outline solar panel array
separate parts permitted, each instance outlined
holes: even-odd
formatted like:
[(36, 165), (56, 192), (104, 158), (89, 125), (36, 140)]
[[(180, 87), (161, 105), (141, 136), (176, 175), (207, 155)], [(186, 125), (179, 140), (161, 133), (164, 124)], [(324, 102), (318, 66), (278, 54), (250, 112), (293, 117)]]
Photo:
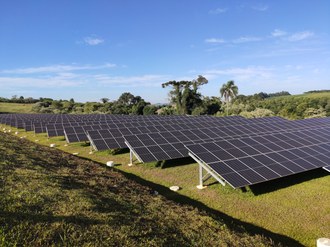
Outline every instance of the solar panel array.
[(220, 118), (208, 116), (139, 116), (94, 114), (84, 115), (38, 114), (0, 114), (0, 123), (38, 133), (47, 133), (48, 137), (65, 136), (67, 143), (89, 141), (94, 149), (101, 150), (129, 147), (130, 151), (142, 162), (159, 161), (191, 156), (197, 161), (210, 169), (233, 187), (241, 187), (321, 167), (330, 172), (330, 117), (290, 121), (279, 117), (272, 117), (249, 119), (238, 116)]
[[(96, 130), (87, 130), (86, 134), (88, 138), (94, 147), (98, 151), (109, 149), (109, 147), (114, 148), (122, 148), (127, 147), (125, 143), (124, 137), (132, 135), (139, 135), (157, 133), (161, 132), (165, 132), (176, 133), (177, 130), (185, 131), (191, 129), (196, 130), (196, 123), (181, 123), (178, 125), (172, 125), (167, 123), (163, 123), (163, 125), (137, 126), (139, 127), (121, 127), (117, 128), (107, 127), (100, 128)], [(209, 123), (201, 124), (201, 123), (197, 125), (204, 127), (207, 126), (215, 126), (217, 123)], [(109, 131), (102, 131), (107, 130)]]
[(242, 187), (305, 171), (330, 165), (330, 127), (317, 128), (319, 129), (294, 131), (286, 133), (280, 133), (251, 137), (189, 145), (186, 146), (193, 156), (209, 166), (214, 171), (235, 188)]
[(250, 124), (245, 123), (240, 125), (235, 125), (205, 128), (166, 132), (139, 134), (124, 136), (127, 145), (134, 153), (141, 162), (147, 162), (163, 160), (164, 156), (168, 159), (173, 159), (177, 158), (188, 157), (188, 151), (185, 146), (187, 145), (220, 140), (226, 140), (236, 138), (263, 135), (269, 133), (279, 133), (288, 132), (299, 129), (316, 129), (320, 126), (325, 126), (330, 123), (330, 118), (323, 118), (326, 120), (297, 121), (299, 122), (280, 119), (275, 119), (266, 123), (259, 121), (251, 120)]

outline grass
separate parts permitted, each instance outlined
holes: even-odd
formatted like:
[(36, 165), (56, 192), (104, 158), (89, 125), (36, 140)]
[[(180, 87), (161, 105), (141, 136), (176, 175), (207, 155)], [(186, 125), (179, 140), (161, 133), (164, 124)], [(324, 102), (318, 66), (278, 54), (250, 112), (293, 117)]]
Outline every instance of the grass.
[[(321, 169), (253, 186), (245, 192), (233, 189), (228, 186), (224, 187), (214, 181), (210, 181), (207, 189), (201, 191), (196, 189), (198, 181), (198, 167), (196, 163), (176, 165), (172, 164), (165, 164), (164, 169), (157, 167), (153, 164), (138, 164), (128, 167), (129, 157), (128, 152), (116, 155), (110, 155), (108, 151), (89, 154), (91, 148), (79, 143), (71, 144), (66, 146), (62, 138), (47, 139), (44, 134), (35, 135), (31, 133), (21, 132), (18, 136), (24, 136), (33, 141), (38, 139), (39, 143), (49, 146), (50, 143), (56, 143), (57, 147), (65, 152), (72, 153), (78, 152), (80, 156), (97, 161), (104, 164), (109, 160), (115, 161), (116, 169), (121, 171), (134, 180), (150, 185), (158, 190), (166, 197), (184, 204), (192, 205), (217, 215), (224, 220), (227, 226), (232, 222), (242, 225), (251, 233), (257, 233), (269, 236), (274, 240), (289, 246), (301, 245), (314, 246), (317, 238), (324, 237), (330, 237), (330, 227), (329, 222), (330, 218), (330, 178), (327, 172)], [(166, 188), (175, 184), (183, 188), (177, 193), (172, 193)]]
[(0, 102), (0, 113), (30, 113), (32, 112), (32, 108), (33, 104), (26, 104), (10, 103), (6, 103)]
[[(185, 203), (178, 204), (161, 195), (157, 195), (153, 189), (144, 185), (147, 181), (105, 166), (89, 160), (80, 158), (58, 150), (32, 143), (24, 138), (20, 139), (9, 134), (0, 133), (0, 246), (279, 246), (281, 241), (273, 241), (266, 237), (272, 234), (260, 229), (266, 236), (248, 233), (240, 224), (236, 224), (235, 220), (207, 209), (199, 209)], [(175, 193), (160, 185), (154, 185), (161, 191), (167, 191), (167, 195)], [(177, 195), (182, 202), (188, 202), (193, 200), (181, 195)], [(281, 240), (293, 244), (297, 243), (282, 236)], [(60, 137), (54, 141), (59, 145), (64, 144)], [(74, 145), (68, 148), (78, 149), (79, 145)], [(40, 142), (46, 143), (47, 140), (40, 138)], [(106, 157), (103, 152), (99, 157)], [(121, 154), (122, 158), (127, 154)]]
[(321, 92), (317, 93), (308, 93), (296, 95), (290, 95), (280, 96), (268, 98), (265, 100), (271, 100), (285, 98), (313, 98), (317, 99), (322, 98), (330, 98), (330, 92)]
[(330, 98), (330, 92), (320, 92), (318, 93), (308, 93), (295, 96), (298, 97), (304, 97), (317, 98), (325, 97)]

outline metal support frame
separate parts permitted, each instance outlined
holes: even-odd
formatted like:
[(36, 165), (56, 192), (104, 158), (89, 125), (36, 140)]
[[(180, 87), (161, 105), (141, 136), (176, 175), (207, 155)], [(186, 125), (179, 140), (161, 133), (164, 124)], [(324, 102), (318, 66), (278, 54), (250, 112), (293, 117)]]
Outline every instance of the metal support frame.
[(130, 151), (130, 164), (129, 162), (128, 166), (132, 166), (133, 164), (133, 154), (131, 150)]
[(67, 143), (69, 144), (68, 137), (67, 138), (67, 134), (64, 129), (64, 135)]
[(323, 167), (323, 169), (329, 172), (330, 172), (330, 166), (326, 167)]
[[(205, 164), (199, 160), (196, 156), (189, 152), (188, 154), (199, 164), (199, 186), (198, 184), (197, 188), (201, 189), (205, 188), (204, 183), (212, 177), (214, 177), (218, 182), (224, 186), (226, 185), (225, 181), (224, 181), (214, 172), (213, 172), (211, 168), (210, 168)], [(205, 176), (204, 173), (204, 169), (206, 172)]]
[(134, 155), (138, 161), (142, 163), (143, 163), (143, 162), (139, 156), (135, 153), (133, 148), (129, 145), (129, 143), (125, 141), (126, 146), (130, 149), (130, 164), (129, 162), (128, 166), (132, 166), (134, 164), (133, 157), (134, 159)]
[(91, 151), (93, 151), (92, 148), (96, 151), (98, 151), (97, 148), (92, 139), (88, 134), (86, 134), (87, 138), (88, 138), (90, 143)]

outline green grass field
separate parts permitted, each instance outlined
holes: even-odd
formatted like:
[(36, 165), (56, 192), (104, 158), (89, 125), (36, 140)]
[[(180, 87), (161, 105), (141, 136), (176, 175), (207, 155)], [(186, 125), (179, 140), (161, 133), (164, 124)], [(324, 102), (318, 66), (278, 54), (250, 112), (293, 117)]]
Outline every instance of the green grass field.
[[(108, 160), (113, 160), (117, 164), (116, 169), (122, 171), (134, 180), (139, 181), (151, 186), (169, 199), (185, 204), (193, 205), (215, 214), (224, 219), (226, 224), (234, 223), (243, 225), (250, 233), (259, 233), (281, 242), (288, 246), (302, 245), (314, 247), (316, 239), (323, 237), (330, 237), (330, 196), (330, 174), (324, 170), (320, 169), (253, 186), (245, 192), (233, 189), (228, 186), (224, 187), (210, 180), (208, 188), (201, 190), (197, 190), (198, 178), (198, 166), (194, 163), (183, 165), (173, 164), (162, 169), (149, 164), (137, 164), (128, 167), (129, 159), (129, 153), (111, 155), (107, 152), (98, 152), (90, 154), (90, 147), (79, 143), (67, 145), (62, 137), (47, 139), (44, 134), (35, 135), (31, 133), (22, 132), (17, 135), (33, 141), (38, 140), (38, 143), (49, 146), (50, 143), (55, 143), (57, 148), (69, 153), (74, 153), (78, 152), (80, 156), (105, 164)], [(167, 188), (175, 184), (183, 188), (177, 193), (171, 193)], [(292, 243), (292, 239), (299, 242)]]
[(272, 97), (265, 100), (270, 100), (286, 98), (305, 98), (303, 97), (311, 98), (329, 98), (330, 100), (330, 92), (321, 92), (317, 93), (308, 93), (296, 95), (290, 95), (284, 96)]
[(318, 93), (310, 93), (298, 95), (293, 95), (293, 97), (307, 97), (314, 98), (325, 97), (330, 98), (330, 92), (322, 92)]
[(33, 104), (24, 104), (10, 103), (6, 103), (0, 102), (0, 113), (28, 113), (32, 112), (32, 108)]
[[(107, 152), (98, 152), (90, 154), (90, 147), (82, 144), (73, 144), (67, 145), (62, 137), (47, 139), (44, 134), (36, 135), (32, 133), (21, 132), (17, 135), (47, 146), (51, 143), (57, 143), (57, 148), (68, 153), (74, 153), (78, 152), (80, 156), (105, 164), (107, 160), (113, 160), (117, 164), (116, 168), (130, 178), (158, 190), (167, 198), (184, 204), (192, 205), (217, 215), (224, 220), (227, 226), (233, 221), (236, 225), (242, 225), (252, 234), (259, 233), (272, 238), (289, 246), (297, 245), (314, 246), (317, 238), (324, 237), (330, 238), (330, 174), (324, 170), (320, 169), (249, 187), (247, 192), (232, 189), (228, 186), (224, 187), (214, 181), (210, 181), (208, 188), (201, 190), (195, 189), (198, 182), (198, 167), (196, 163), (192, 163), (184, 165), (174, 164), (163, 169), (157, 168), (151, 164), (137, 164), (128, 167), (129, 159), (129, 153), (111, 155)], [(283, 97), (330, 97), (330, 93), (313, 93), (307, 94)], [(17, 106), (9, 105), (2, 105), (3, 112), (18, 112)], [(177, 193), (171, 193), (167, 188), (175, 184), (183, 188)], [(14, 128), (12, 133), (16, 131)]]
[[(8, 134), (0, 133), (0, 246), (176, 246), (282, 246), (281, 242), (297, 244), (283, 237), (276, 241), (272, 241), (267, 234), (263, 235), (250, 233), (240, 225), (216, 214), (184, 204), (178, 204), (157, 193), (153, 189), (135, 181), (127, 174), (91, 161), (74, 156), (61, 151), (33, 143)], [(161, 186), (156, 187), (161, 190)]]

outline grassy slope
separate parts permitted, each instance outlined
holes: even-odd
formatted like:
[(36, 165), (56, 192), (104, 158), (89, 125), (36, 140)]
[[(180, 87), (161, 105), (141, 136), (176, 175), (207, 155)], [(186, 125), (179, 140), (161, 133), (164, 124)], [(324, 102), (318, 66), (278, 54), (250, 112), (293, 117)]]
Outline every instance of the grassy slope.
[(211, 217), (205, 213), (190, 206), (177, 204), (159, 195), (154, 195), (152, 190), (127, 178), (119, 172), (91, 161), (86, 160), (21, 139), (0, 132), (0, 246), (47, 246), (51, 245), (66, 246), (234, 246), (272, 246), (276, 244), (259, 235), (248, 235), (244, 230), (234, 231), (228, 228), (221, 218), (215, 216)]
[(305, 98), (303, 97), (312, 98), (324, 98), (322, 97), (329, 98), (330, 100), (330, 92), (321, 92), (319, 93), (310, 93), (295, 95), (280, 96), (276, 97), (267, 98), (266, 100), (272, 100), (286, 98)]
[[(117, 168), (130, 175), (133, 179), (146, 181), (168, 198), (182, 202), (196, 205), (220, 216), (228, 226), (232, 222), (242, 225), (252, 233), (260, 233), (282, 242), (289, 246), (295, 246), (298, 242), (292, 242), (293, 238), (305, 246), (314, 246), (317, 238), (324, 237), (330, 237), (330, 227), (328, 223), (330, 219), (330, 178), (329, 173), (321, 169), (306, 173), (254, 186), (246, 194), (239, 190), (234, 190), (227, 186), (225, 187), (211, 181), (208, 188), (202, 191), (195, 189), (198, 182), (198, 169), (197, 164), (179, 165), (168, 167), (164, 169), (156, 168), (146, 164), (140, 164), (130, 167), (126, 165), (129, 161), (129, 154), (123, 154), (112, 156), (105, 152), (97, 152), (89, 155), (90, 148), (78, 143), (67, 145), (62, 137), (47, 139), (44, 134), (35, 135), (31, 133), (21, 132), (18, 136), (25, 136), (34, 142), (37, 138), (40, 144), (48, 145), (55, 142), (57, 147), (69, 153), (79, 152), (79, 155), (103, 163), (109, 160), (114, 160), (118, 164)], [(178, 185), (183, 189), (177, 194), (170, 193), (167, 188), (172, 185)], [(183, 200), (180, 196), (184, 196)]]
[[(110, 156), (106, 152), (89, 155), (89, 148), (83, 147), (78, 144), (64, 146), (64, 141), (55, 141), (63, 138), (55, 138), (48, 140), (41, 135), (35, 136), (32, 134), (21, 133), (20, 135), (27, 135), (29, 139), (33, 140), (38, 139), (44, 144), (48, 145), (54, 142), (58, 143), (60, 149), (70, 152), (79, 152), (81, 156), (87, 157), (103, 163), (110, 159), (115, 161), (119, 164), (125, 164), (117, 167), (117, 168), (126, 172), (137, 178), (142, 178), (152, 182), (154, 186), (163, 185), (163, 186), (180, 185), (183, 189), (179, 193), (202, 203), (208, 207), (229, 216), (242, 221), (251, 223), (279, 234), (288, 236), (307, 246), (314, 246), (317, 238), (322, 237), (326, 237), (330, 238), (330, 226), (328, 223), (330, 219), (330, 181), (328, 173), (321, 169), (294, 177), (291, 176), (286, 179), (276, 180), (272, 183), (267, 183), (252, 187), (252, 192), (242, 193), (227, 187), (223, 187), (218, 184), (214, 184), (207, 189), (202, 191), (196, 190), (195, 186), (198, 181), (198, 176), (197, 164), (172, 167), (164, 169), (154, 168), (144, 165), (139, 165), (131, 167), (125, 166), (128, 162), (128, 154)], [(282, 96), (285, 97), (330, 97), (330, 93), (313, 93), (291, 96)]]
[(316, 98), (325, 97), (330, 98), (330, 92), (322, 92), (318, 93), (310, 93), (298, 95), (294, 95), (291, 97), (305, 97)]
[(29, 113), (33, 110), (32, 109), (33, 104), (24, 104), (10, 103), (6, 103), (0, 102), (0, 114), (1, 112), (12, 113)]

